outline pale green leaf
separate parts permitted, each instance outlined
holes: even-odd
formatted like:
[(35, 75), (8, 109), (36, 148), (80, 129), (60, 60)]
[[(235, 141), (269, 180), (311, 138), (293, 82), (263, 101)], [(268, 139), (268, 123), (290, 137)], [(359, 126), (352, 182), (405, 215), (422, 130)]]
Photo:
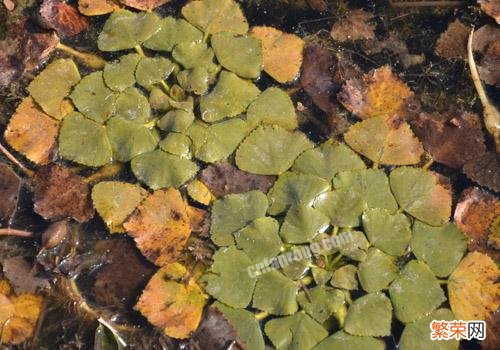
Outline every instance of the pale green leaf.
[(297, 299), (299, 304), (306, 313), (320, 323), (324, 322), (344, 304), (344, 294), (339, 290), (324, 286), (317, 286), (308, 290), (307, 295), (305, 291), (299, 292)]
[(339, 331), (324, 340), (313, 349), (316, 350), (381, 350), (385, 350), (386, 349), (384, 341), (382, 340), (371, 337), (367, 337), (355, 336), (348, 334), (343, 331)]
[(350, 305), (346, 318), (344, 330), (352, 335), (363, 336), (391, 336), (392, 306), (390, 300), (382, 293), (374, 293), (372, 294), (368, 294), (357, 299)]
[(130, 87), (125, 90), (118, 95), (115, 102), (115, 106), (114, 110), (113, 115), (131, 121), (139, 123), (144, 123), (148, 122), (151, 118), (151, 111), (150, 106), (147, 99), (138, 89), (134, 87)]
[(296, 113), (293, 103), (288, 94), (284, 91), (275, 87), (270, 87), (261, 93), (249, 106), (247, 112), (247, 120), (251, 127), (253, 128), (261, 124), (268, 124), (281, 126), (283, 128), (289, 130), (293, 130), (297, 128), (298, 124)]
[(311, 272), (314, 280), (317, 285), (323, 285), (327, 283), (331, 278), (333, 274), (332, 272), (322, 268), (315, 266), (311, 267)]
[(180, 109), (175, 109), (166, 113), (163, 117), (158, 120), (157, 125), (161, 130), (169, 132), (180, 132), (182, 133), (188, 130), (189, 127), (193, 124), (195, 117), (193, 112)]
[(329, 218), (318, 210), (314, 208), (304, 205), (293, 205), (288, 211), (280, 230), (280, 235), (286, 243), (294, 243), (294, 244), (311, 242), (320, 232), (324, 232), (329, 225)]
[(184, 42), (175, 46), (174, 50), (172, 52), (172, 57), (186, 69), (192, 69), (196, 67), (206, 69), (210, 73), (215, 73), (218, 69), (216, 64), (214, 62), (214, 53), (213, 49), (203, 42)]
[(158, 56), (160, 57), (143, 57), (139, 62), (136, 69), (135, 74), (136, 79), (138, 84), (142, 86), (147, 89), (150, 89), (152, 85), (157, 84), (167, 79), (169, 75), (174, 71), (175, 65), (171, 61), (166, 58)]
[(264, 258), (271, 259), (277, 256), (280, 252), (282, 246), (282, 242), (278, 234), (279, 226), (278, 222), (274, 219), (270, 217), (262, 217), (256, 219), (246, 226), (238, 231), (235, 232), (234, 235), (237, 247), (245, 252), (251, 260), (255, 263), (261, 262)]
[(297, 297), (297, 283), (289, 278), (285, 277), (281, 272), (275, 271), (272, 271), (265, 273), (259, 277), (255, 286), (252, 307), (265, 311), (273, 315), (289, 315), (293, 314), (298, 310)]
[(106, 85), (112, 90), (120, 92), (134, 85), (136, 81), (135, 74), (136, 67), (141, 58), (140, 54), (128, 54), (118, 58), (117, 60), (110, 62), (106, 62), (103, 72), (103, 77)]
[(162, 150), (168, 153), (176, 155), (182, 158), (190, 159), (192, 157), (191, 150), (191, 139), (187, 136), (183, 134), (175, 132), (171, 132), (161, 141), (159, 145)]
[(363, 261), (366, 257), (366, 252), (370, 245), (366, 237), (363, 232), (357, 231), (345, 231), (340, 233), (348, 234), (346, 235), (345, 242), (338, 247), (339, 252), (343, 255), (357, 261)]
[(395, 258), (375, 248), (370, 248), (368, 252), (365, 260), (358, 265), (358, 272), (357, 272), (360, 283), (363, 289), (369, 293), (377, 292), (387, 288), (392, 281), (398, 276), (398, 269), (395, 263)]
[(340, 190), (335, 190), (324, 193), (317, 197), (313, 206), (329, 217), (330, 221), (333, 226), (346, 227), (357, 227), (360, 223), (359, 219), (365, 206), (365, 203), (361, 196), (356, 192), (352, 190)]
[(356, 275), (357, 271), (357, 267), (353, 265), (349, 264), (341, 267), (335, 270), (332, 277), (331, 281), (331, 285), (338, 288), (349, 290), (354, 290), (358, 289), (358, 283)]
[(148, 40), (144, 42), (144, 47), (157, 51), (172, 51), (175, 45), (186, 42), (201, 42), (203, 38), (203, 33), (199, 30), (183, 19), (176, 19), (170, 16), (162, 19), (159, 31), (152, 35)]
[(203, 95), (208, 91), (209, 85), (214, 78), (213, 74), (211, 74), (203, 67), (195, 67), (191, 69), (184, 70), (178, 73), (176, 77), (178, 83), (185, 91), (192, 92), (198, 95)]

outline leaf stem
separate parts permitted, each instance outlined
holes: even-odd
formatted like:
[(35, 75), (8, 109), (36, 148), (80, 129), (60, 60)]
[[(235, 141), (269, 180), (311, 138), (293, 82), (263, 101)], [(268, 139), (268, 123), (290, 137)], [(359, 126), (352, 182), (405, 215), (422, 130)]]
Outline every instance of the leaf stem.
[(6, 158), (7, 158), (13, 163), (19, 167), (28, 177), (32, 177), (34, 176), (34, 172), (26, 167), (11, 153), (0, 143), (0, 152), (4, 154)]
[(140, 45), (136, 45), (134, 48), (135, 51), (141, 56), (146, 57), (146, 56), (141, 46)]
[(255, 318), (259, 321), (264, 319), (269, 316), (269, 313), (265, 311), (261, 311), (261, 312), (254, 314)]
[(432, 165), (435, 162), (433, 161), (435, 160), (431, 159), (421, 167), (425, 170), (428, 170)]
[(339, 226), (335, 225), (332, 232), (332, 235), (335, 236), (338, 234), (339, 230)]
[(0, 228), (0, 236), (8, 236), (27, 237), (32, 237), (33, 235), (33, 233), (28, 231), (20, 230), (9, 228)]
[(106, 61), (100, 57), (94, 54), (79, 51), (73, 48), (63, 44), (59, 43), (56, 48), (69, 54), (73, 56), (89, 67), (95, 69), (100, 69), (104, 68)]

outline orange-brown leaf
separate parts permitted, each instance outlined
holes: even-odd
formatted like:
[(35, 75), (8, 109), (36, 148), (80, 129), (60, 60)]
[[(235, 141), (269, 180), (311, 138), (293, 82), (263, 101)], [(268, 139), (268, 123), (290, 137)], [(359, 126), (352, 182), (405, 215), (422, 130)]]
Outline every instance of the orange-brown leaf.
[(28, 97), (23, 100), (10, 120), (4, 135), (5, 138), (11, 147), (35, 163), (43, 165), (48, 163), (53, 156), (56, 144), (56, 140), (59, 128), (59, 122), (51, 118), (46, 114), (36, 105), (31, 97)]
[(262, 41), (263, 55), (263, 63), (264, 71), (280, 83), (286, 83), (294, 80), (298, 76), (302, 64), (304, 41), (296, 35), (286, 33), (272, 27), (260, 26), (251, 28), (250, 35)]
[(185, 268), (177, 262), (163, 267), (153, 276), (147, 285), (134, 309), (139, 310), (148, 320), (152, 324), (157, 327), (162, 329), (168, 336), (181, 339), (188, 338), (197, 328), (200, 322), (204, 306), (206, 303), (207, 297), (203, 292), (201, 288), (193, 279), (188, 276)]
[(351, 79), (346, 82), (338, 96), (339, 101), (351, 112), (362, 119), (380, 116), (385, 117), (398, 117), (402, 119), (408, 119), (415, 113), (419, 106), (416, 102), (414, 94), (405, 83), (398, 78), (391, 70), (389, 66), (385, 66), (374, 70), (366, 74), (360, 79)]
[(175, 261), (181, 252), (191, 232), (190, 219), (188, 215), (187, 206), (179, 191), (173, 188), (157, 190), (147, 198), (143, 202), (123, 225), (129, 235), (133, 237), (139, 249), (146, 258), (159, 266), (163, 266), (167, 264)]
[(171, 1), (172, 0), (119, 0), (120, 2), (121, 3), (129, 7), (140, 10), (145, 11), (149, 11), (158, 7)]
[(78, 6), (79, 12), (87, 16), (95, 16), (110, 13), (119, 8), (120, 6), (112, 0), (78, 0)]
[(87, 29), (89, 25), (88, 20), (78, 12), (76, 8), (71, 5), (59, 0), (44, 0), (40, 8), (40, 18), (42, 25), (50, 29), (54, 29), (60, 36), (73, 36), (78, 34)]
[(335, 22), (331, 30), (331, 37), (335, 40), (340, 42), (351, 41), (366, 39), (375, 39), (375, 25), (368, 23), (374, 16), (373, 14), (362, 9), (358, 9), (347, 13), (346, 16)]

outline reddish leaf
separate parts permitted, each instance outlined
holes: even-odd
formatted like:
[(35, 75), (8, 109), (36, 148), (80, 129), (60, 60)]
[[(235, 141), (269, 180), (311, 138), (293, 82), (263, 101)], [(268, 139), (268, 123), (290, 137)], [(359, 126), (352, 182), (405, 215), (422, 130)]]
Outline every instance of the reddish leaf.
[(467, 42), (468, 36), (470, 32), (470, 28), (462, 23), (458, 19), (449, 24), (449, 25), (445, 32), (443, 32), (437, 41), (435, 50), (436, 54), (442, 57), (450, 59), (454, 59), (461, 58), (463, 59), (467, 57)]
[(34, 208), (37, 213), (46, 219), (51, 220), (55, 220), (67, 218), (72, 218), (79, 222), (83, 222), (87, 221), (93, 217), (94, 211), (90, 197), (90, 189), (82, 177), (74, 174), (67, 168), (55, 164), (51, 164), (40, 168), (36, 173), (34, 177)]
[(480, 118), (475, 114), (467, 112), (457, 113), (449, 112), (441, 115), (437, 113), (432, 114), (428, 113), (421, 113), (417, 119), (412, 123), (413, 130), (423, 144), (425, 149), (430, 152), (434, 160), (453, 168), (460, 169), (468, 161), (480, 157), (486, 150), (484, 142), (484, 136)]
[(306, 0), (307, 3), (313, 11), (323, 12), (328, 10), (328, 1), (326, 0)]
[(500, 24), (500, 2), (497, 0), (478, 0), (478, 4), (479, 3), (481, 8), (485, 13), (493, 18), (497, 23), (498, 24)]
[(236, 193), (242, 193), (254, 190), (259, 190), (266, 193), (276, 180), (276, 176), (260, 175), (252, 174), (238, 169), (233, 165), (227, 162), (221, 162), (209, 166), (201, 172), (200, 179), (209, 189), (211, 193), (217, 197), (221, 197), (227, 194)]
[(471, 160), (464, 165), (463, 171), (466, 175), (466, 176), (480, 185), (488, 188), (496, 192), (500, 191), (500, 167), (498, 155), (494, 151), (490, 152), (487, 152), (477, 158)]
[(0, 163), (0, 223), (7, 224), (14, 214), (17, 208), (18, 201), (21, 184), (21, 180), (7, 165)]
[(155, 8), (167, 3), (171, 1), (172, 0), (119, 0), (119, 2), (129, 7), (140, 10), (145, 11), (149, 11)]
[(66, 3), (59, 0), (44, 0), (40, 8), (40, 15), (41, 23), (44, 27), (55, 30), (60, 36), (73, 36), (78, 34), (87, 29), (89, 25), (88, 20), (78, 12), (76, 8)]
[(466, 189), (462, 194), (455, 210), (454, 220), (458, 227), (468, 236), (469, 240), (468, 246), (470, 251), (479, 251), (487, 254), (497, 261), (500, 257), (500, 252), (494, 249), (488, 245), (488, 238), (490, 225), (496, 217), (500, 215), (500, 200), (493, 195), (476, 187)]
[(374, 17), (373, 14), (362, 9), (358, 9), (349, 12), (342, 18), (334, 24), (331, 30), (331, 37), (335, 40), (341, 42), (368, 39), (375, 39), (375, 25), (367, 23)]

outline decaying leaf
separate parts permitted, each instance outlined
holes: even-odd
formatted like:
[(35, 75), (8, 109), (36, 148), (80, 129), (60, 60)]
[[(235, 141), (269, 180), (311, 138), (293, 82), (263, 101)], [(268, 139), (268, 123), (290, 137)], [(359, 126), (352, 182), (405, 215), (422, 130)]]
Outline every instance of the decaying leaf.
[(145, 11), (150, 11), (154, 9), (171, 1), (172, 0), (119, 0), (120, 3), (129, 7), (140, 10)]
[(421, 113), (412, 123), (413, 129), (416, 134), (423, 144), (425, 149), (430, 152), (434, 160), (454, 168), (460, 169), (467, 162), (481, 156), (486, 150), (484, 142), (484, 135), (480, 118), (476, 114), (467, 112), (455, 113), (450, 113), (443, 114), (436, 114)]
[(368, 23), (374, 16), (373, 14), (362, 9), (358, 9), (349, 12), (341, 19), (334, 23), (330, 34), (333, 39), (340, 42), (360, 40), (373, 39), (375, 38), (375, 25)]
[(486, 84), (492, 85), (498, 87), (500, 86), (500, 73), (498, 67), (500, 64), (500, 45), (498, 41), (496, 41), (491, 44), (488, 47), (478, 66), (478, 69), (480, 77)]
[(478, 0), (478, 4), (479, 3), (482, 10), (487, 14), (493, 18), (497, 23), (498, 24), (500, 24), (500, 6), (497, 1), (493, 0)]
[(44, 165), (50, 162), (55, 152), (56, 140), (58, 134), (59, 122), (51, 118), (36, 106), (32, 98), (27, 96), (21, 103), (16, 110), (15, 114), (11, 118), (3, 136), (11, 147), (35, 163)]
[(415, 136), (407, 123), (388, 119), (384, 116), (380, 115), (360, 122), (352, 126), (344, 135), (346, 143), (356, 151), (364, 155), (376, 163), (398, 165), (415, 164), (419, 162), (424, 152), (422, 145)]
[(0, 323), (2, 326), (0, 333), (0, 340), (2, 344), (7, 344), (16, 345), (22, 343), (33, 335), (39, 317), (42, 309), (42, 305), (43, 301), (42, 297), (32, 294), (26, 293), (15, 295), (11, 292), (10, 287), (4, 280), (0, 280), (0, 284), (3, 288), (0, 289)]
[(467, 41), (470, 30), (469, 26), (465, 25), (457, 19), (455, 21), (451, 22), (445, 32), (443, 32), (437, 41), (435, 50), (436, 54), (442, 57), (450, 59), (455, 59), (459, 58), (464, 59), (467, 57)]
[(276, 180), (275, 176), (253, 174), (240, 170), (229, 162), (218, 162), (203, 169), (200, 174), (200, 181), (207, 186), (211, 193), (216, 197), (221, 197), (225, 195), (233, 193), (235, 194), (242, 193), (253, 190), (257, 190), (266, 193)]
[(251, 28), (250, 35), (262, 41), (263, 57), (263, 65), (264, 71), (277, 81), (281, 83), (285, 83), (293, 81), (298, 75), (302, 64), (304, 41), (296, 35), (286, 33), (272, 27), (260, 26), (256, 26)]
[(492, 258), (496, 260), (500, 257), (500, 252), (489, 247), (488, 240), (489, 228), (496, 217), (500, 216), (500, 201), (493, 195), (476, 187), (465, 189), (461, 195), (455, 210), (454, 217), (455, 224), (465, 233), (468, 238), (468, 247), (469, 251), (479, 251), (487, 254)]
[(114, 11), (120, 7), (114, 0), (78, 0), (78, 8), (79, 12), (86, 16), (94, 16), (103, 15)]
[(21, 179), (17, 176), (15, 172), (9, 168), (6, 164), (0, 163), (0, 224), (7, 224), (15, 213), (17, 208), (19, 196), (21, 185)]
[(38, 276), (38, 269), (36, 265), (33, 265), (26, 260), (24, 256), (14, 256), (14, 257), (3, 259), (2, 262), (3, 273), (5, 277), (9, 282), (12, 288), (16, 294), (29, 293), (35, 293), (40, 291), (45, 288), (49, 287), (49, 280)]
[(278, 175), (284, 172), (291, 167), (299, 154), (308, 149), (313, 147), (311, 142), (302, 132), (290, 132), (278, 126), (260, 126), (249, 135), (240, 145), (236, 153), (236, 164), (240, 169), (251, 173), (263, 175)]
[(371, 71), (359, 79), (354, 78), (347, 81), (343, 87), (341, 92), (337, 95), (340, 102), (351, 112), (362, 119), (366, 119), (374, 117), (396, 117), (400, 119), (411, 119), (419, 107), (416, 102), (414, 94), (405, 83), (394, 74), (389, 66), (385, 66)]
[(464, 165), (463, 170), (467, 177), (480, 185), (496, 192), (500, 192), (500, 165), (499, 156), (495, 151), (490, 151), (474, 159), (472, 159)]
[(169, 337), (184, 339), (189, 337), (197, 328), (201, 320), (203, 310), (207, 297), (199, 285), (189, 275), (185, 267), (178, 263), (173, 263), (165, 266), (158, 270), (148, 283), (135, 307), (138, 310), (147, 318), (150, 323), (164, 331)]
[(500, 276), (499, 270), (495, 262), (486, 255), (479, 252), (471, 252), (460, 263), (450, 277), (448, 285), (449, 300), (453, 313), (458, 319), (467, 320), (485, 320), (495, 312), (498, 307), (500, 300), (500, 285), (497, 283)]
[(191, 232), (190, 221), (187, 211), (187, 206), (179, 191), (172, 188), (158, 190), (146, 198), (136, 210), (123, 225), (128, 234), (133, 237), (138, 247), (146, 258), (159, 266), (164, 266), (175, 261), (181, 252)]
[(239, 5), (233, 0), (196, 0), (190, 2), (182, 8), (182, 15), (192, 24), (208, 34), (212, 34), (224, 31), (239, 34), (245, 34), (248, 30), (248, 23)]
[(37, 104), (49, 115), (60, 120), (67, 114), (67, 104), (64, 100), (68, 95), (72, 87), (80, 81), (80, 75), (77, 67), (71, 59), (57, 59), (47, 66), (29, 85), (27, 89)]
[(387, 336), (391, 334), (392, 310), (392, 306), (390, 300), (386, 297), (384, 293), (379, 292), (377, 293), (368, 294), (355, 300), (349, 307), (345, 322), (345, 331), (353, 335), (364, 336)]
[(439, 226), (447, 222), (451, 213), (451, 191), (440, 182), (440, 178), (436, 174), (419, 168), (401, 167), (392, 171), (390, 175), (390, 184), (395, 197), (401, 207), (412, 216), (428, 224), (435, 226)]
[(137, 185), (116, 181), (103, 181), (94, 186), (92, 190), (92, 198), (93, 204), (99, 214), (106, 224), (110, 232), (126, 232), (122, 225), (128, 217), (142, 201), (147, 195), (147, 191)]
[(34, 211), (46, 219), (52, 220), (57, 219), (72, 218), (79, 222), (83, 222), (87, 221), (93, 217), (94, 213), (90, 196), (90, 190), (88, 185), (81, 176), (73, 174), (70, 169), (54, 164), (49, 164), (39, 169), (34, 176)]
[(87, 19), (79, 13), (75, 7), (65, 2), (58, 0), (44, 0), (41, 5), (39, 10), (41, 23), (45, 28), (53, 29), (61, 36), (73, 36), (78, 34), (87, 29), (89, 23)]

